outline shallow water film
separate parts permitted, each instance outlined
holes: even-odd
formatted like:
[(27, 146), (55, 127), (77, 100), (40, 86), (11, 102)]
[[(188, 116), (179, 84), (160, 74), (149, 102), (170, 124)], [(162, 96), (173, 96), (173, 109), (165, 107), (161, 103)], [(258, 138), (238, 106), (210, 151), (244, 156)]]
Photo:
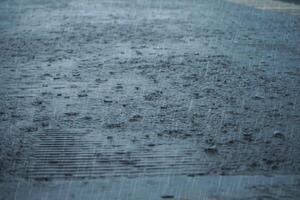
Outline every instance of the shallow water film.
[(294, 0), (279, 1), (273, 0), (55, 0), (51, 1), (35, 0), (0, 0), (0, 200), (271, 200), (299, 200), (300, 193), (300, 1)]

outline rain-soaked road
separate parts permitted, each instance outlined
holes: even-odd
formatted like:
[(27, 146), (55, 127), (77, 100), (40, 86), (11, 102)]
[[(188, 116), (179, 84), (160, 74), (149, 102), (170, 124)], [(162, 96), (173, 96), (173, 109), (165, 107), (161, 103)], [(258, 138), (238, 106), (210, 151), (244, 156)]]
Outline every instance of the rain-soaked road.
[[(237, 0), (188, 0), (184, 1), (174, 0), (98, 0), (41, 1), (37, 0), (1, 0), (0, 5), (0, 123), (1, 183), (2, 199), (138, 199), (202, 199), (223, 199), (244, 198), (295, 199), (300, 195), (295, 188), (299, 187), (300, 161), (300, 96), (300, 11), (299, 6), (276, 2), (268, 7)], [(178, 188), (186, 188), (192, 190), (178, 192)], [(276, 176), (269, 179), (261, 175)], [(241, 188), (238, 181), (246, 183)], [(254, 185), (258, 179), (262, 185)], [(101, 189), (95, 189), (95, 185), (100, 185)], [(213, 185), (206, 187), (206, 181)], [(163, 194), (173, 190), (172, 194)]]

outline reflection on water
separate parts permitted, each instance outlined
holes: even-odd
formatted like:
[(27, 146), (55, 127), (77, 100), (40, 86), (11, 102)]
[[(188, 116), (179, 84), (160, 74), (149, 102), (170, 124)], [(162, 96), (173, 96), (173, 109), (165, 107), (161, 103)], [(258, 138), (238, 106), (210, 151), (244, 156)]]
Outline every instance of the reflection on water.
[(279, 0), (282, 1), (291, 3), (300, 4), (300, 0)]
[(269, 10), (283, 12), (290, 14), (296, 15), (300, 15), (300, 0), (276, 0), (227, 0), (234, 3), (242, 4), (254, 7), (258, 9), (265, 10)]

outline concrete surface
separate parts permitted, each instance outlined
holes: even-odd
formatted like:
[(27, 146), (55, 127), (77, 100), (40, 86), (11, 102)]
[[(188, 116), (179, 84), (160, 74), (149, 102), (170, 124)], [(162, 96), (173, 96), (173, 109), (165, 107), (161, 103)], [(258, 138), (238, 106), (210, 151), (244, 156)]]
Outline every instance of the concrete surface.
[[(57, 181), (63, 181), (62, 194), (69, 183), (80, 187), (82, 178), (88, 182), (110, 180), (123, 181), (132, 185), (136, 181), (141, 188), (148, 187), (141, 182), (145, 179), (154, 179), (164, 185), (165, 178), (178, 179), (175, 184), (184, 184), (195, 189), (206, 184), (201, 180), (207, 177), (213, 181), (224, 179), (233, 182), (243, 174), (250, 178), (281, 175), (285, 177), (279, 184), (288, 191), (295, 186), (285, 187), (300, 173), (300, 134), (299, 96), (300, 78), (300, 23), (297, 9), (282, 9), (256, 9), (260, 7), (221, 0), (154, 1), (130, 0), (117, 1), (75, 0), (68, 1), (14, 0), (2, 0), (0, 4), (0, 105), (1, 189), (5, 199), (19, 199), (23, 197), (36, 198), (57, 199), (57, 190), (48, 188)], [(95, 199), (95, 195), (82, 188), (81, 195), (67, 198)], [(254, 193), (253, 199), (281, 199), (266, 191), (266, 198)], [(159, 198), (163, 193), (157, 192), (151, 199)], [(242, 193), (236, 192), (234, 198), (243, 198)], [(33, 188), (32, 197), (27, 192), (29, 187)], [(202, 199), (191, 193), (190, 199)], [(289, 199), (297, 198), (291, 190)], [(17, 183), (20, 192), (13, 192)], [(192, 180), (196, 181), (195, 186), (189, 185)], [(117, 198), (114, 193), (108, 199)], [(124, 188), (126, 195), (131, 191)], [(235, 186), (238, 191), (245, 189)], [(291, 7), (299, 6), (283, 3)], [(156, 193), (154, 189), (146, 192)], [(265, 188), (269, 186), (267, 178)]]

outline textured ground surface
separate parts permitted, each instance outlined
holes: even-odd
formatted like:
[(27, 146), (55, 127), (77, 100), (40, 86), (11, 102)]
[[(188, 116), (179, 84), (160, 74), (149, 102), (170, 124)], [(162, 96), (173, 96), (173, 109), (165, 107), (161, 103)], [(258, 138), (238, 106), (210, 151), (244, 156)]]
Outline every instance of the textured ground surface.
[(148, 177), (186, 175), (191, 178), (201, 175), (269, 175), (282, 174), (292, 176), (300, 173), (300, 113), (299, 100), (300, 70), (300, 16), (285, 9), (282, 13), (270, 9), (258, 9), (221, 0), (183, 1), (144, 1), (114, 0), (110, 1), (82, 0), (44, 2), (39, 0), (5, 0), (0, 2), (0, 118), (1, 160), (0, 165), (3, 182), (8, 176), (31, 181), (52, 182), (57, 178), (65, 180), (119, 177)]

